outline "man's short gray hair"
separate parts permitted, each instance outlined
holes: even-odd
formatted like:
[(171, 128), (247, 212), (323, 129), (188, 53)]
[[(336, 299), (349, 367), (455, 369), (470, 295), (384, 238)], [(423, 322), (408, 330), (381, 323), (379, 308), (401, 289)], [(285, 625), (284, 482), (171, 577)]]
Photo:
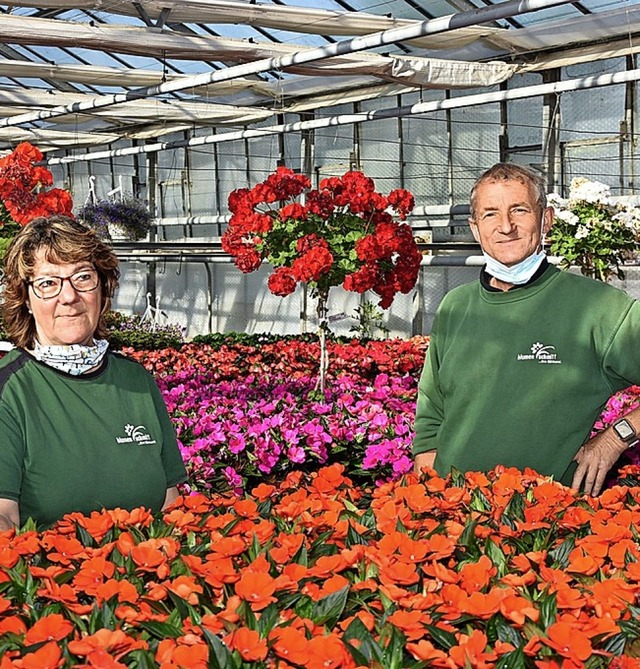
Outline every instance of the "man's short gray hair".
[(541, 213), (547, 206), (546, 182), (543, 177), (532, 170), (523, 166), (512, 163), (497, 163), (483, 173), (476, 181), (471, 191), (470, 198), (470, 213), (471, 219), (475, 219), (476, 210), (477, 190), (480, 185), (490, 182), (509, 181), (518, 181), (530, 187), (534, 194), (536, 203)]

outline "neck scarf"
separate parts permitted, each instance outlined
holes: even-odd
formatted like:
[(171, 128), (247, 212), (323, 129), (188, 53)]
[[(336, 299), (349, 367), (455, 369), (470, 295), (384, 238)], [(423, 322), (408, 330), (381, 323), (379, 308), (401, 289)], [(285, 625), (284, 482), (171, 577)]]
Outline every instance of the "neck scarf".
[(94, 340), (94, 345), (83, 345), (79, 344), (64, 346), (42, 346), (36, 340), (33, 354), (36, 359), (58, 370), (76, 376), (84, 374), (101, 363), (108, 348), (108, 340)]

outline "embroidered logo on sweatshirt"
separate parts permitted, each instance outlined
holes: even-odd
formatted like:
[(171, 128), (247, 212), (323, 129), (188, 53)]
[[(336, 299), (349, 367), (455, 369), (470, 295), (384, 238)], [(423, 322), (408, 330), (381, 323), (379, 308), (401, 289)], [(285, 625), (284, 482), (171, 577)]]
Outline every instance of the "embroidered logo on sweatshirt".
[(149, 435), (147, 428), (143, 425), (135, 426), (131, 424), (127, 424), (124, 428), (125, 434), (128, 436), (122, 437), (116, 437), (117, 444), (134, 443), (141, 445), (152, 445), (157, 442)]
[(551, 345), (545, 345), (539, 342), (535, 342), (531, 347), (531, 353), (523, 354), (518, 354), (517, 359), (518, 361), (525, 360), (532, 360), (542, 364), (561, 364), (562, 361), (558, 358), (558, 354), (556, 352), (555, 346)]

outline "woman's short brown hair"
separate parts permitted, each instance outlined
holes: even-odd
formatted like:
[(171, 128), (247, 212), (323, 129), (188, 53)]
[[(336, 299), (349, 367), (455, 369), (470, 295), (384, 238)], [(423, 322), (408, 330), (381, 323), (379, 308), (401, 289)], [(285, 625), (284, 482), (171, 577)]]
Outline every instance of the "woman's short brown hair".
[(33, 279), (37, 253), (44, 249), (46, 261), (53, 263), (70, 264), (88, 260), (99, 273), (102, 297), (101, 314), (94, 336), (101, 339), (107, 335), (102, 315), (111, 308), (111, 301), (120, 278), (119, 262), (112, 248), (102, 241), (93, 230), (78, 221), (62, 215), (55, 215), (48, 217), (39, 217), (27, 224), (14, 238), (5, 255), (2, 303), (2, 314), (4, 325), (11, 340), (16, 346), (33, 349), (36, 330), (34, 319), (28, 309), (28, 281)]

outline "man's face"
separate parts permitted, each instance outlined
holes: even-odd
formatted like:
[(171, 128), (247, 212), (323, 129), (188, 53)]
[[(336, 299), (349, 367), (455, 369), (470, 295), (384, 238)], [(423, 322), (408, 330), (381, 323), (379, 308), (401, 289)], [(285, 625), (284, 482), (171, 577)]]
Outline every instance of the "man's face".
[(541, 212), (537, 205), (534, 194), (529, 186), (516, 180), (485, 182), (479, 185), (476, 191), (475, 219), (470, 219), (470, 226), (474, 237), (486, 253), (506, 266), (515, 265), (539, 250), (541, 246), (542, 233), (547, 233), (553, 221), (553, 211), (550, 207)]

